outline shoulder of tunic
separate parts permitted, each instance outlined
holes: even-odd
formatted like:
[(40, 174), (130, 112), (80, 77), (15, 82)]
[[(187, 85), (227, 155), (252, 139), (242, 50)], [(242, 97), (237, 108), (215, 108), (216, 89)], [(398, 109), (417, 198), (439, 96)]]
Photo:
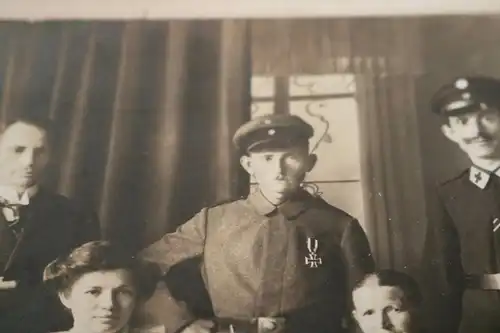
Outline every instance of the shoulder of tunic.
[(327, 202), (322, 198), (317, 196), (313, 196), (312, 199), (312, 203), (313, 204), (308, 207), (314, 209), (325, 212), (327, 214), (335, 218), (344, 220), (349, 221), (356, 219), (348, 213), (342, 209)]
[(461, 172), (454, 176), (441, 182), (441, 183), (438, 185), (442, 187), (446, 186), (446, 185), (457, 181), (463, 179), (463, 177), (467, 177), (468, 178), (470, 170), (470, 168), (466, 168), (468, 169), (465, 169)]
[(246, 197), (242, 197), (238, 199), (232, 199), (222, 200), (215, 203), (209, 206), (207, 206), (208, 209), (217, 207), (222, 206), (224, 206), (232, 204), (243, 200), (247, 198)]
[(453, 194), (455, 192), (459, 191), (463, 186), (463, 180), (469, 181), (469, 173), (471, 169), (467, 168), (453, 177), (439, 183), (437, 187), (438, 194), (443, 197), (446, 197)]
[(230, 209), (236, 207), (241, 207), (241, 204), (246, 201), (246, 197), (241, 197), (238, 199), (233, 199), (223, 200), (216, 203), (205, 208), (207, 210), (225, 210)]
[(308, 209), (312, 211), (312, 212), (316, 217), (314, 218), (315, 224), (321, 230), (332, 232), (340, 237), (347, 229), (352, 223), (357, 223), (357, 219), (351, 215), (340, 208), (330, 204), (320, 197), (313, 197)]

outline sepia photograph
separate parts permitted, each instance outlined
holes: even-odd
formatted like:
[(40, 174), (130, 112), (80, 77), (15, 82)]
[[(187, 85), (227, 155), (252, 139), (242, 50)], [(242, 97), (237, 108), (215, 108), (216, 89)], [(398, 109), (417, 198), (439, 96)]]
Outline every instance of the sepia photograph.
[(160, 18), (147, 12), (148, 17), (72, 17), (23, 18), (17, 6), (11, 18), (1, 15), (0, 34), (0, 332), (13, 333), (445, 333), (500, 333), (500, 46), (496, 32), (500, 30), (500, 14), (371, 15), (320, 15), (313, 17)]

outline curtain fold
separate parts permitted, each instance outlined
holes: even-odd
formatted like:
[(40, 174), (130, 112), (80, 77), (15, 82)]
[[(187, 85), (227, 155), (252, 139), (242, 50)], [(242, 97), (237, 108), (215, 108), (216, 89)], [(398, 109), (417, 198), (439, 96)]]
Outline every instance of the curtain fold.
[(86, 22), (82, 21), (30, 23), (0, 22), (0, 41), (4, 46), (0, 52), (0, 119), (16, 113), (47, 114), (54, 120), (57, 140), (50, 169), (45, 180), (46, 185), (81, 202), (99, 213), (105, 237), (118, 240), (133, 248), (138, 248), (157, 239), (164, 233), (173, 229), (204, 206), (244, 195), (248, 190), (248, 181), (239, 168), (238, 158), (231, 146), (231, 136), (240, 124), (250, 117), (250, 63), (249, 33), (246, 21), (178, 21)]
[(426, 220), (425, 187), (420, 151), (415, 98), (415, 78), (411, 75), (368, 75), (357, 75), (357, 96), (360, 114), (360, 121), (362, 169), (362, 181), (364, 188), (364, 200), (367, 219), (367, 233), (371, 241), (380, 268), (395, 268), (413, 274), (418, 271)]
[(382, 67), (392, 74), (417, 73), (423, 73), (425, 64), (423, 56), (424, 52), (422, 42), (422, 24), (423, 18), (412, 18), (408, 17), (400, 18), (359, 18), (307, 19), (251, 20), (252, 42), (252, 53), (253, 73), (260, 75), (280, 76), (306, 74), (345, 73), (370, 73)]

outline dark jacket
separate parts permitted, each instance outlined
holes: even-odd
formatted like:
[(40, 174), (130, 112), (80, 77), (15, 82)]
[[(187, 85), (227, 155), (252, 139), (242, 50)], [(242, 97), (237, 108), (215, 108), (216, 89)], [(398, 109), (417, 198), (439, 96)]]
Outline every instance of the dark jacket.
[(469, 169), (443, 184), (438, 189), (438, 216), (428, 228), (428, 235), (424, 255), (424, 260), (428, 273), (442, 271), (443, 283), (434, 290), (434, 299), (428, 301), (430, 306), (439, 305), (439, 309), (433, 311), (436, 317), (434, 321), (445, 325), (438, 328), (439, 331), (468, 333), (481, 332), (500, 332), (500, 292), (467, 288), (465, 276), (500, 272), (500, 230), (495, 233), (493, 230), (495, 218), (500, 218), (500, 177), (484, 173), (477, 179), (474, 172)]
[(79, 210), (73, 202), (64, 196), (52, 193), (41, 188), (31, 199), (29, 206), (21, 207), (19, 223), (24, 229), (22, 238), (9, 266), (5, 268), (8, 255), (13, 253), (15, 241), (4, 217), (0, 212), (0, 266), (4, 280), (12, 280), (18, 283), (17, 287), (11, 290), (0, 290), (0, 332), (28, 332), (32, 333), (63, 330), (71, 327), (71, 317), (62, 307), (56, 296), (45, 288), (42, 283), (43, 270), (47, 264), (59, 256), (68, 254), (74, 248), (88, 241), (100, 239), (100, 227), (96, 216), (92, 213)]

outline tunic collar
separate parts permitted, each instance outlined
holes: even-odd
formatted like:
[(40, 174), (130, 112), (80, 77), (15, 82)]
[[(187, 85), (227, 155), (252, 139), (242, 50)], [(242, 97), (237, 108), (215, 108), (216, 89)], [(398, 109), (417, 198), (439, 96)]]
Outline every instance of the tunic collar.
[(499, 169), (493, 170), (487, 170), (475, 165), (474, 165), (470, 167), (469, 176), (469, 180), (475, 185), (481, 189), (484, 189), (487, 185), (491, 177), (495, 175), (500, 177), (500, 171)]
[(305, 190), (301, 190), (295, 195), (291, 198), (283, 203), (277, 206), (274, 205), (267, 200), (260, 190), (257, 190), (249, 195), (248, 200), (250, 203), (260, 215), (268, 216), (272, 213), (277, 210), (290, 220), (296, 217), (306, 210), (309, 202), (310, 196)]

